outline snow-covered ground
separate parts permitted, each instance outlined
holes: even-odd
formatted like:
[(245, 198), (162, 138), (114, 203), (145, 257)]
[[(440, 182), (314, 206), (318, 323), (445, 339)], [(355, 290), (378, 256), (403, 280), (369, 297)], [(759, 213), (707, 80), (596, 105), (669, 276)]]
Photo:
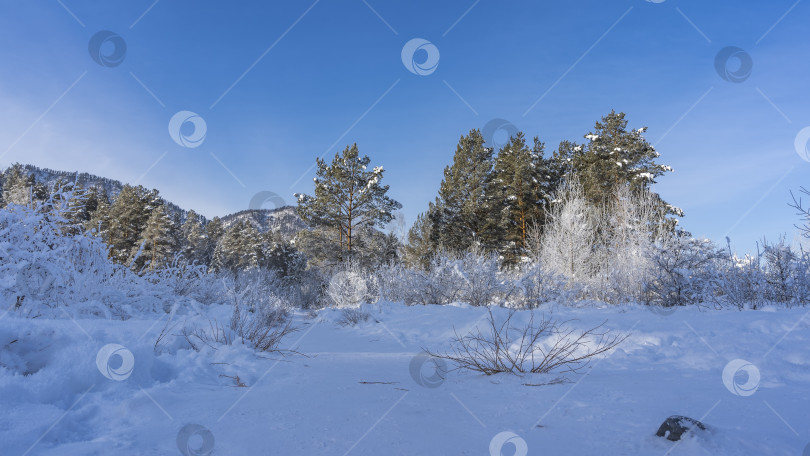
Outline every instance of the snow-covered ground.
[[(810, 320), (807, 309), (768, 311), (703, 311), (685, 308), (666, 316), (640, 307), (585, 308), (555, 307), (543, 311), (584, 330), (607, 320), (607, 328), (633, 333), (614, 353), (596, 360), (584, 374), (569, 376), (570, 382), (543, 386), (525, 386), (550, 381), (556, 376), (485, 376), (467, 371), (454, 371), (434, 383), (430, 369), (412, 360), (422, 349), (447, 350), (454, 329), (466, 332), (486, 316), (486, 309), (463, 306), (415, 306), (388, 303), (368, 306), (373, 318), (355, 327), (339, 327), (340, 312), (326, 309), (316, 315), (296, 314), (293, 322), (301, 329), (284, 341), (303, 355), (258, 354), (239, 344), (195, 352), (187, 347), (182, 336), (166, 336), (160, 355), (153, 346), (168, 317), (121, 321), (94, 319), (25, 319), (6, 314), (0, 323), (0, 455), (170, 455), (174, 454), (267, 455), (484, 455), (488, 454), (667, 455), (800, 455), (810, 440)], [(673, 443), (654, 434), (665, 418), (676, 414), (702, 420), (710, 429)], [(177, 315), (175, 321), (228, 321), (231, 309), (223, 305), (205, 308), (202, 315)], [(725, 367), (739, 358), (752, 365), (732, 364), (724, 379)]]

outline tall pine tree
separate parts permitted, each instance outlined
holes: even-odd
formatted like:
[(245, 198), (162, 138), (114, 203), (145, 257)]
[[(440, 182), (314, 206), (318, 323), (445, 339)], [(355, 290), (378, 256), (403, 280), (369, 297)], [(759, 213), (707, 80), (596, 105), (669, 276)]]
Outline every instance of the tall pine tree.
[(181, 234), (182, 256), (190, 263), (194, 263), (205, 264), (205, 257), (208, 239), (206, 233), (199, 216), (195, 211), (191, 210), (186, 215), (186, 219), (181, 228)]
[(498, 248), (506, 264), (514, 264), (528, 255), (526, 245), (531, 226), (535, 224), (542, 225), (544, 220), (548, 183), (547, 164), (543, 157), (544, 144), (535, 138), (534, 148), (528, 149), (523, 132), (518, 132), (500, 151), (495, 161), (490, 187), (492, 218), (497, 221), (498, 231)]
[(431, 242), (434, 247), (459, 252), (467, 249), (477, 243), (489, 249), (496, 246), (498, 237), (497, 222), (490, 217), (492, 209), (488, 191), (493, 163), (493, 149), (484, 146), (485, 141), (479, 130), (475, 129), (461, 137), (453, 158), (453, 164), (445, 168), (443, 181), (440, 186), (438, 198), (432, 209), (427, 215), (431, 224)]
[(134, 270), (141, 270), (146, 267), (151, 270), (165, 266), (170, 263), (176, 250), (176, 240), (174, 235), (175, 225), (172, 217), (168, 215), (164, 205), (160, 204), (152, 209), (140, 237), (137, 253), (131, 257), (130, 262)]
[(324, 262), (333, 264), (347, 259), (355, 254), (355, 246), (366, 230), (376, 227), (382, 227), (393, 219), (393, 211), (402, 208), (401, 204), (387, 196), (389, 187), (380, 184), (384, 171), (382, 167), (376, 167), (371, 170), (367, 169), (371, 159), (367, 156), (360, 156), (357, 144), (345, 148), (342, 153), (336, 153), (330, 165), (320, 158), (316, 160), (317, 166), (314, 195), (296, 194), (298, 201), (298, 213), (307, 224), (320, 229), (312, 232), (308, 236), (320, 236), (320, 241), (315, 244), (331, 246), (330, 250), (322, 253), (327, 255)]

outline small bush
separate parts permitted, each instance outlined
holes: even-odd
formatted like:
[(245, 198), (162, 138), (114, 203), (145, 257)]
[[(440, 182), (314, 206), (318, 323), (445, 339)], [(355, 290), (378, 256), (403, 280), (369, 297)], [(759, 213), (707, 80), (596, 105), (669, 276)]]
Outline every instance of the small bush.
[(341, 313), (341, 318), (338, 320), (338, 324), (342, 326), (355, 326), (360, 323), (366, 321), (370, 318), (370, 314), (364, 310), (358, 309), (343, 309)]
[(497, 322), (492, 310), (488, 308), (487, 328), (483, 332), (478, 328), (463, 336), (456, 333), (452, 341), (451, 351), (447, 353), (435, 353), (427, 351), (429, 355), (451, 361), (460, 369), (466, 369), (490, 375), (501, 373), (515, 374), (576, 373), (587, 367), (592, 359), (613, 349), (627, 338), (629, 334), (613, 334), (608, 330), (602, 329), (604, 324), (579, 332), (567, 326), (568, 322), (559, 323), (543, 317), (536, 321), (533, 311), (527, 324), (518, 327), (512, 322), (515, 313), (512, 309), (504, 321)]

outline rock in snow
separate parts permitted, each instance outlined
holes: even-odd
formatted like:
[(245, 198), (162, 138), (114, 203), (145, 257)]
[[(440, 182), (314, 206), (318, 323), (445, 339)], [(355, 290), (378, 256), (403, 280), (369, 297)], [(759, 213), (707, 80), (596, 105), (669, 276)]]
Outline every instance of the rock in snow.
[(674, 441), (678, 441), (687, 432), (696, 428), (702, 431), (706, 431), (706, 427), (701, 422), (685, 416), (673, 415), (666, 419), (659, 428), (656, 435), (660, 437), (665, 437), (669, 440)]

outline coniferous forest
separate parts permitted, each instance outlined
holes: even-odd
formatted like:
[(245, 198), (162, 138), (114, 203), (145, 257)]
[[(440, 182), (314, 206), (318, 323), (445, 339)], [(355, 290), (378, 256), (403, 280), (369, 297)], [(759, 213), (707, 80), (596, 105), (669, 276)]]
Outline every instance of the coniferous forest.
[[(461, 136), (434, 199), (403, 236), (389, 229), (401, 204), (389, 197), (383, 169), (353, 143), (329, 161), (318, 159), (312, 194), (296, 194), (297, 206), (259, 212), (293, 212), (297, 221), (282, 229), (237, 216), (207, 218), (161, 199), (158, 190), (70, 174), (37, 172), (35, 167), (16, 164), (2, 175), (2, 203), (5, 210), (37, 213), (47, 221), (56, 213), (60, 232), (96, 241), (110, 263), (140, 276), (190, 270), (209, 276), (261, 276), (284, 285), (285, 292), (299, 299), (287, 304), (307, 309), (347, 303), (328, 290), (333, 278), (349, 278), (348, 288), (375, 288), (360, 299), (348, 298), (351, 305), (382, 298), (425, 304), (461, 301), (478, 305), (498, 302), (510, 307), (529, 308), (560, 298), (618, 303), (639, 302), (652, 306), (758, 307), (767, 303), (805, 307), (810, 293), (808, 252), (793, 249), (784, 239), (765, 240), (754, 255), (736, 256), (731, 247), (692, 237), (683, 225), (684, 212), (655, 193), (651, 187), (672, 170), (643, 135), (647, 128), (629, 128), (625, 114), (613, 111), (599, 120), (580, 142), (564, 141), (550, 151), (538, 136), (530, 140), (520, 131), (498, 150), (489, 147), (477, 128)], [(804, 223), (808, 214), (799, 197), (790, 202)], [(481, 274), (492, 276), (484, 286), (476, 282)]]

